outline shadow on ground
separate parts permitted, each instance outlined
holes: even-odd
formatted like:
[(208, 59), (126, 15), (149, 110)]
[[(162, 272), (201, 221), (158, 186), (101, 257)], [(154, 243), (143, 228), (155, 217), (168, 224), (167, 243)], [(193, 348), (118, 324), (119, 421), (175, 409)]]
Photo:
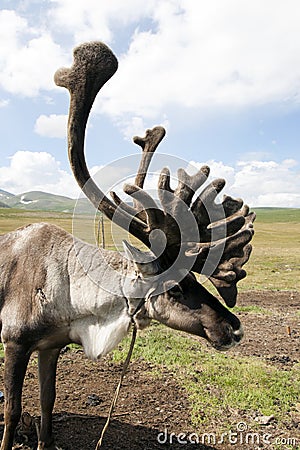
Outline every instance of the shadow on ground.
[[(215, 448), (210, 446), (198, 444), (194, 442), (182, 443), (183, 437), (171, 435), (166, 435), (165, 430), (150, 428), (140, 425), (134, 425), (123, 422), (119, 419), (113, 419), (110, 424), (105, 434), (101, 448), (104, 450), (151, 450), (162, 449), (166, 450), (170, 449), (175, 450), (191, 449), (206, 450), (215, 450)], [(53, 427), (59, 449), (66, 450), (94, 450), (99, 438), (106, 419), (100, 417), (89, 415), (60, 413), (53, 416)], [(34, 426), (27, 442), (21, 436), (17, 437), (14, 449), (31, 450), (36, 449), (37, 445), (37, 437)], [(3, 432), (3, 415), (0, 417), (1, 421), (0, 430), (1, 436)]]

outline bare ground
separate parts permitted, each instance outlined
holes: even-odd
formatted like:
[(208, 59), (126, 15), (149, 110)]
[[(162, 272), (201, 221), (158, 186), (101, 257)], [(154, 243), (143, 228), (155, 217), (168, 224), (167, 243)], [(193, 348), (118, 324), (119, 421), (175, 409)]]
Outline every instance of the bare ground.
[[(210, 430), (195, 430), (190, 419), (190, 405), (186, 393), (176, 380), (176, 374), (164, 369), (159, 377), (152, 374), (154, 366), (144, 361), (136, 361), (131, 363), (122, 388), (114, 417), (104, 438), (103, 449), (138, 450), (195, 448), (200, 449), (230, 449), (235, 450), (262, 448), (300, 448), (300, 398), (295, 399), (296, 410), (288, 416), (283, 429), (279, 429), (275, 421), (262, 426), (260, 434), (269, 433), (281, 437), (283, 442), (289, 437), (297, 439), (297, 447), (285, 445), (274, 447), (260, 442), (259, 446), (252, 443), (246, 444), (218, 444), (213, 446), (178, 442), (178, 433), (204, 433)], [(63, 450), (87, 450), (94, 449), (100, 435), (121, 370), (121, 366), (112, 362), (110, 356), (96, 363), (87, 360), (81, 351), (64, 353), (60, 358), (57, 379), (57, 396), (54, 418), (54, 430), (58, 444)], [(236, 354), (260, 358), (269, 364), (288, 371), (300, 361), (300, 293), (293, 292), (270, 292), (255, 291), (240, 294), (239, 306), (256, 305), (269, 311), (268, 315), (244, 311), (238, 314), (244, 326), (245, 337), (241, 345), (232, 351)], [(23, 396), (23, 409), (38, 421), (39, 415), (38, 389), (36, 363), (33, 358), (27, 371)], [(36, 448), (37, 439), (34, 426), (27, 443), (19, 436), (16, 449), (30, 450)], [(236, 411), (228, 411), (228, 424), (237, 423)], [(251, 412), (244, 411), (242, 419), (246, 424), (252, 420)], [(168, 436), (167, 443), (163, 444), (165, 429), (174, 434), (173, 438)], [(3, 363), (0, 369), (0, 389), (3, 389)], [(4, 430), (2, 421), (0, 433)], [(209, 428), (214, 429), (213, 422)]]

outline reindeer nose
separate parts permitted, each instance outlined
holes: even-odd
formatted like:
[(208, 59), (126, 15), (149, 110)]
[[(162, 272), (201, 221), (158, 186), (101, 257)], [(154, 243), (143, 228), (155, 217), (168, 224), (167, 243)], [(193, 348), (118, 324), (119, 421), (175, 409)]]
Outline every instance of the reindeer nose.
[(242, 325), (240, 325), (239, 329), (234, 331), (233, 334), (234, 341), (237, 343), (239, 343), (242, 339), (244, 335), (244, 333)]

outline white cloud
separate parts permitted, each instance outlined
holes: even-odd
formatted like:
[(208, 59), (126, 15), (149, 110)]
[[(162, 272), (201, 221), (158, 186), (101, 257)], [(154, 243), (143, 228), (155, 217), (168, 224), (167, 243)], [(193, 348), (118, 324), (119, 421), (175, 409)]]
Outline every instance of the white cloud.
[(110, 44), (114, 39), (113, 27), (119, 29), (128, 25), (136, 22), (147, 16), (151, 16), (157, 2), (156, 0), (151, 0), (141, 3), (140, 0), (116, 0), (112, 1), (98, 0), (79, 0), (75, 2), (72, 0), (51, 0), (53, 7), (49, 13), (49, 17), (52, 25), (57, 29), (65, 33), (67, 32), (73, 35), (76, 44), (86, 41), (93, 40), (102, 40)]
[[(142, 117), (133, 116), (125, 118), (114, 121), (115, 123), (120, 129), (123, 135), (126, 140), (131, 141), (134, 136), (144, 136), (147, 128), (153, 128), (153, 123), (149, 121), (145, 121)], [(167, 129), (169, 128), (169, 121), (163, 116), (161, 122), (160, 120), (160, 125)]]
[(67, 123), (68, 115), (61, 115), (51, 114), (50, 116), (42, 115), (38, 117), (35, 124), (34, 130), (38, 135), (54, 138), (65, 138), (67, 134)]
[(4, 10), (0, 11), (0, 36), (5, 45), (0, 48), (0, 60), (1, 68), (0, 83), (7, 91), (34, 96), (42, 89), (49, 90), (54, 88), (52, 77), (56, 69), (70, 61), (70, 48), (63, 48), (55, 42), (70, 42), (70, 36), (74, 45), (86, 40), (101, 39), (116, 47), (124, 32), (130, 45), (127, 51), (119, 55), (120, 69), (108, 88), (104, 86), (101, 104), (97, 108), (115, 117), (128, 114), (141, 117), (159, 117), (171, 107), (203, 108), (236, 107), (258, 105), (279, 101), (287, 104), (299, 102), (300, 78), (300, 42), (298, 38), (298, 26), (300, 19), (300, 9), (297, 0), (275, 3), (271, 0), (244, 2), (238, 0), (199, 2), (188, 0), (150, 0), (146, 2), (135, 0), (109, 2), (102, 0), (51, 0), (41, 22), (37, 19), (32, 26), (29, 10), (24, 9), (21, 16), (12, 11)]
[(62, 65), (67, 60), (61, 47), (55, 43), (52, 37), (46, 29), (38, 28), (39, 23), (35, 28), (30, 26), (25, 18), (21, 17), (13, 10), (0, 10), (0, 37), (1, 41), (6, 43), (0, 47), (0, 86), (8, 92), (28, 96), (36, 96), (42, 90), (50, 90), (54, 88), (53, 75), (56, 69)]
[[(43, 4), (43, 15), (34, 13), (33, 5), (39, 2), (24, 2), (17, 11), (0, 9), (0, 38), (5, 44), (0, 47), (0, 88), (10, 93), (28, 96), (37, 96), (43, 91), (54, 90), (53, 74), (58, 67), (70, 65), (71, 59), (70, 47), (85, 40), (102, 39), (118, 50), (119, 70), (103, 91), (93, 111), (108, 113), (125, 137), (131, 139), (134, 134), (143, 135), (148, 124), (166, 122), (171, 110), (184, 118), (185, 108), (190, 108), (198, 116), (222, 108), (222, 112), (280, 102), (282, 110), (300, 104), (300, 46), (299, 33), (300, 9), (297, 0), (275, 3), (271, 0), (244, 2), (237, 0), (201, 2), (190, 0), (149, 0), (145, 3), (138, 0), (116, 0), (108, 2), (104, 0), (51, 0)], [(253, 206), (300, 206), (299, 167), (295, 161), (285, 160), (280, 163), (272, 161), (272, 154), (250, 154), (233, 167), (217, 161), (207, 161), (211, 167), (212, 177), (224, 177), (227, 181), (224, 191), (234, 196), (240, 196)], [(70, 195), (76, 185), (71, 175), (61, 170), (59, 163), (49, 153), (16, 152), (7, 167), (0, 167), (1, 188), (17, 192), (39, 189)], [(44, 136), (65, 137), (65, 115), (42, 115), (36, 120), (35, 131)], [(56, 97), (47, 97), (48, 92), (42, 93), (46, 101), (56, 103)], [(276, 132), (269, 140), (273, 150), (277, 140)], [(9, 100), (2, 99), (0, 107), (5, 107)]]
[(256, 0), (248, 3), (232, 0), (225, 2), (194, 2), (190, 0), (157, 2), (151, 16), (157, 26), (145, 31), (135, 30), (128, 52), (120, 57), (119, 73), (103, 92), (105, 99), (102, 110), (114, 116), (124, 114), (136, 114), (146, 117), (154, 117), (171, 107), (208, 108), (255, 106), (277, 101), (289, 103), (299, 102), (300, 76), (300, 55), (300, 43), (298, 37), (298, 25), (300, 18), (300, 10), (296, 1), (280, 2), (275, 3), (270, 0), (263, 2)]
[[(226, 184), (222, 193), (236, 197), (241, 197), (246, 203), (252, 207), (266, 206), (283, 207), (300, 207), (300, 188), (299, 165), (297, 161), (289, 159), (279, 163), (274, 161), (262, 161), (254, 160), (238, 162), (235, 167), (225, 165), (221, 162), (209, 161), (205, 162), (211, 169), (209, 181), (215, 178), (225, 178)], [(192, 162), (190, 163), (200, 169), (203, 163)]]
[(243, 195), (247, 195), (247, 201), (255, 206), (271, 206), (294, 207), (300, 207), (300, 180), (298, 163), (294, 160), (284, 160), (280, 163), (273, 161), (257, 161), (241, 162), (237, 167), (237, 171), (235, 175), (235, 181), (231, 188), (233, 192), (241, 191)]
[(133, 116), (130, 119), (122, 121), (116, 124), (122, 129), (122, 130), (123, 135), (126, 140), (131, 141), (133, 136), (137, 135), (141, 137), (144, 133), (146, 128), (144, 121), (142, 117)]
[(60, 168), (60, 164), (50, 153), (42, 152), (18, 151), (11, 157), (9, 165), (0, 167), (0, 185), (3, 190), (17, 194), (23, 193), (29, 191), (35, 190), (73, 197), (78, 196), (78, 189), (73, 176)]
[[(230, 195), (234, 198), (242, 198), (251, 208), (272, 206), (277, 207), (300, 207), (300, 189), (299, 162), (292, 159), (287, 159), (280, 162), (252, 160), (246, 161), (239, 161), (236, 165), (231, 166), (220, 161), (208, 160), (201, 162), (191, 161), (184, 166), (184, 160), (180, 160), (169, 155), (167, 165), (172, 168), (171, 173), (171, 185), (174, 189), (177, 184), (176, 172), (178, 167), (184, 167), (189, 174), (193, 174), (204, 165), (208, 165), (210, 169), (210, 174), (207, 180), (199, 190), (203, 189), (216, 178), (223, 178), (226, 182), (225, 187), (218, 196), (216, 202), (222, 201), (223, 195)], [(110, 166), (94, 168), (98, 170), (91, 171), (95, 176), (100, 187), (110, 191), (114, 184), (113, 190), (124, 199), (130, 199), (123, 192), (123, 183), (134, 183), (134, 175), (137, 165), (138, 158), (127, 157), (119, 160)], [(160, 170), (155, 170), (147, 175), (144, 187), (153, 197), (157, 199), (157, 187)]]
[(0, 108), (5, 108), (3, 107), (9, 106), (7, 105), (11, 102), (7, 99), (1, 99), (0, 102)]
[[(41, 191), (66, 196), (73, 198), (84, 197), (79, 188), (72, 174), (66, 171), (61, 169), (61, 164), (50, 153), (44, 152), (18, 151), (10, 158), (10, 165), (0, 167), (0, 188), (14, 194), (19, 194), (30, 191)], [(116, 185), (119, 190), (122, 189), (123, 184), (127, 178), (128, 172), (132, 173), (134, 170), (120, 160), (119, 163), (106, 166), (94, 166), (89, 169), (92, 176), (106, 194)]]
[[(220, 161), (190, 162), (187, 166), (188, 173), (194, 173), (196, 169), (192, 170), (192, 166), (199, 169), (204, 163), (210, 166), (211, 170), (208, 182), (210, 182), (215, 178), (225, 178), (226, 185), (220, 196), (220, 201), (223, 193), (235, 197), (240, 197), (253, 208), (260, 206), (293, 207), (300, 207), (300, 187), (299, 164), (296, 160), (287, 159), (279, 163), (274, 161), (240, 161), (234, 167), (227, 165)], [(9, 165), (0, 167), (0, 185), (2, 189), (14, 193), (22, 193), (27, 191), (38, 190), (76, 198), (79, 194), (79, 189), (72, 175), (61, 169), (60, 164), (50, 153), (42, 152), (18, 151), (11, 157)], [(124, 158), (124, 163), (120, 160), (110, 166), (102, 167), (93, 167), (89, 170), (104, 191), (113, 189), (124, 198), (122, 194), (122, 187), (124, 182), (134, 182), (132, 163), (136, 166), (136, 159)], [(151, 173), (148, 178), (145, 187), (155, 198), (158, 173)]]

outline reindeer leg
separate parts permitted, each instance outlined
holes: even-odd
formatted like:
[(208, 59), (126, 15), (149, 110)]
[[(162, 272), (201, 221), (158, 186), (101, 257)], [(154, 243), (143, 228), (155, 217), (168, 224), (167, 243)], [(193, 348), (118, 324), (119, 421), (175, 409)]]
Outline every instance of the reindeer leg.
[(60, 351), (60, 347), (59, 349), (54, 349), (39, 351), (38, 360), (40, 391), (41, 417), (41, 424), (38, 448), (38, 450), (46, 449), (50, 450), (55, 449), (54, 440), (52, 433), (52, 415), (56, 394), (55, 386), (57, 362)]
[(3, 437), (1, 445), (1, 450), (11, 450), (13, 445), (14, 436), (15, 430), (21, 415), (21, 405), (22, 389), (25, 375), (30, 355), (30, 351), (22, 345), (17, 344), (13, 342), (8, 342), (5, 346), (5, 358), (4, 381), (5, 400), (4, 411), (4, 421), (5, 425)]

